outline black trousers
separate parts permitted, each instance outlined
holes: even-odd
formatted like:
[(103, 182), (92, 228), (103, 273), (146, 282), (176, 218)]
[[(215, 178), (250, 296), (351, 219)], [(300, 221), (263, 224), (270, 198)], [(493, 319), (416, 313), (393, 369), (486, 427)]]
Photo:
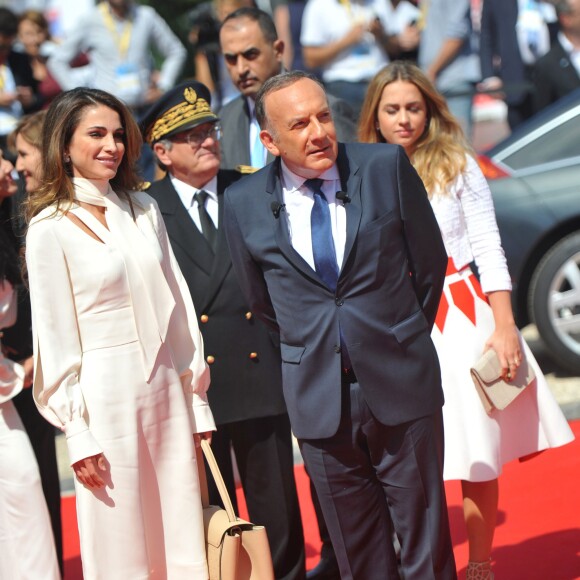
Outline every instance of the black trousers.
[(338, 562), (342, 580), (375, 580), (398, 579), (397, 561), (392, 542), (393, 526), (401, 545), (401, 567), (406, 580), (457, 579), (450, 536), (444, 487), (442, 477), (443, 434), (441, 413), (394, 426), (385, 426), (374, 418), (357, 383), (344, 382), (342, 387), (342, 417), (337, 433), (331, 438), (299, 441), (300, 449), (316, 489)]
[[(304, 537), (294, 476), (294, 466), (290, 424), (287, 414), (248, 420), (219, 425), (212, 439), (212, 448), (237, 512), (235, 485), (229, 445), (233, 446), (251, 522), (266, 526), (273, 559), (276, 580), (302, 580), (305, 576), (305, 558)], [(211, 504), (221, 505), (217, 489), (210, 475), (207, 476)]]

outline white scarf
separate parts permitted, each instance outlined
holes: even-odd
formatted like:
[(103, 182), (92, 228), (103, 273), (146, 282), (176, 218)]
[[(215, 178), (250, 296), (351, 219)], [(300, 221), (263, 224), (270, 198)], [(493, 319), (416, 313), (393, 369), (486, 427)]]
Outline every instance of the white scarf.
[(117, 248), (123, 257), (127, 274), (136, 328), (140, 343), (145, 371), (145, 379), (149, 382), (161, 345), (166, 339), (170, 318), (175, 306), (175, 301), (159, 261), (152, 248), (149, 240), (138, 227), (125, 204), (121, 201), (108, 182), (100, 182), (74, 177), (75, 200), (105, 208), (108, 228)]

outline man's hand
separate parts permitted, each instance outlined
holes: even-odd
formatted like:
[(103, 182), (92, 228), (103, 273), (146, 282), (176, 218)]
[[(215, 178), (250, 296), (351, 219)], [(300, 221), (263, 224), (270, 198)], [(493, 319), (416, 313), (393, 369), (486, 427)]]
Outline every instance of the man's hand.
[(11, 106), (17, 99), (18, 97), (17, 92), (0, 91), (0, 106), (7, 107)]
[(347, 48), (354, 45), (358, 44), (363, 40), (364, 36), (367, 31), (367, 27), (363, 22), (352, 25), (352, 27), (343, 38), (344, 48)]
[(24, 107), (28, 107), (28, 106), (32, 105), (34, 99), (34, 95), (31, 87), (26, 87), (19, 86), (17, 89), (17, 98)]
[(163, 90), (160, 89), (154, 86), (151, 86), (147, 91), (145, 97), (145, 101), (147, 104), (151, 104), (157, 101), (163, 94)]
[(419, 28), (415, 25), (407, 25), (398, 36), (398, 42), (400, 50), (405, 51), (410, 51), (414, 50), (419, 46), (420, 40), (420, 33)]
[(493, 76), (486, 79), (477, 84), (477, 89), (478, 91), (487, 93), (496, 98), (505, 99), (505, 94), (502, 90), (503, 86), (503, 81), (498, 77)]

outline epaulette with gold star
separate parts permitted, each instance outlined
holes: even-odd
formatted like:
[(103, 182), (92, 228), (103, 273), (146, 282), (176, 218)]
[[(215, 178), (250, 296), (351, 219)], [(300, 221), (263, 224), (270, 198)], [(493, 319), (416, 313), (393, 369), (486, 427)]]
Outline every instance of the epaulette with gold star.
[(243, 174), (251, 174), (257, 171), (258, 171), (259, 168), (253, 166), (247, 165), (240, 165), (242, 164), (235, 166), (235, 170)]

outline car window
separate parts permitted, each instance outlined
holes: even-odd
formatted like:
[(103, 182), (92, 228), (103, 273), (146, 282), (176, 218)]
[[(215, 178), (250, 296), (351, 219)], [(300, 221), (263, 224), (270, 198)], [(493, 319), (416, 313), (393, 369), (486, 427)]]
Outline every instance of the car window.
[(580, 114), (538, 137), (502, 160), (503, 163), (515, 170), (580, 156)]

